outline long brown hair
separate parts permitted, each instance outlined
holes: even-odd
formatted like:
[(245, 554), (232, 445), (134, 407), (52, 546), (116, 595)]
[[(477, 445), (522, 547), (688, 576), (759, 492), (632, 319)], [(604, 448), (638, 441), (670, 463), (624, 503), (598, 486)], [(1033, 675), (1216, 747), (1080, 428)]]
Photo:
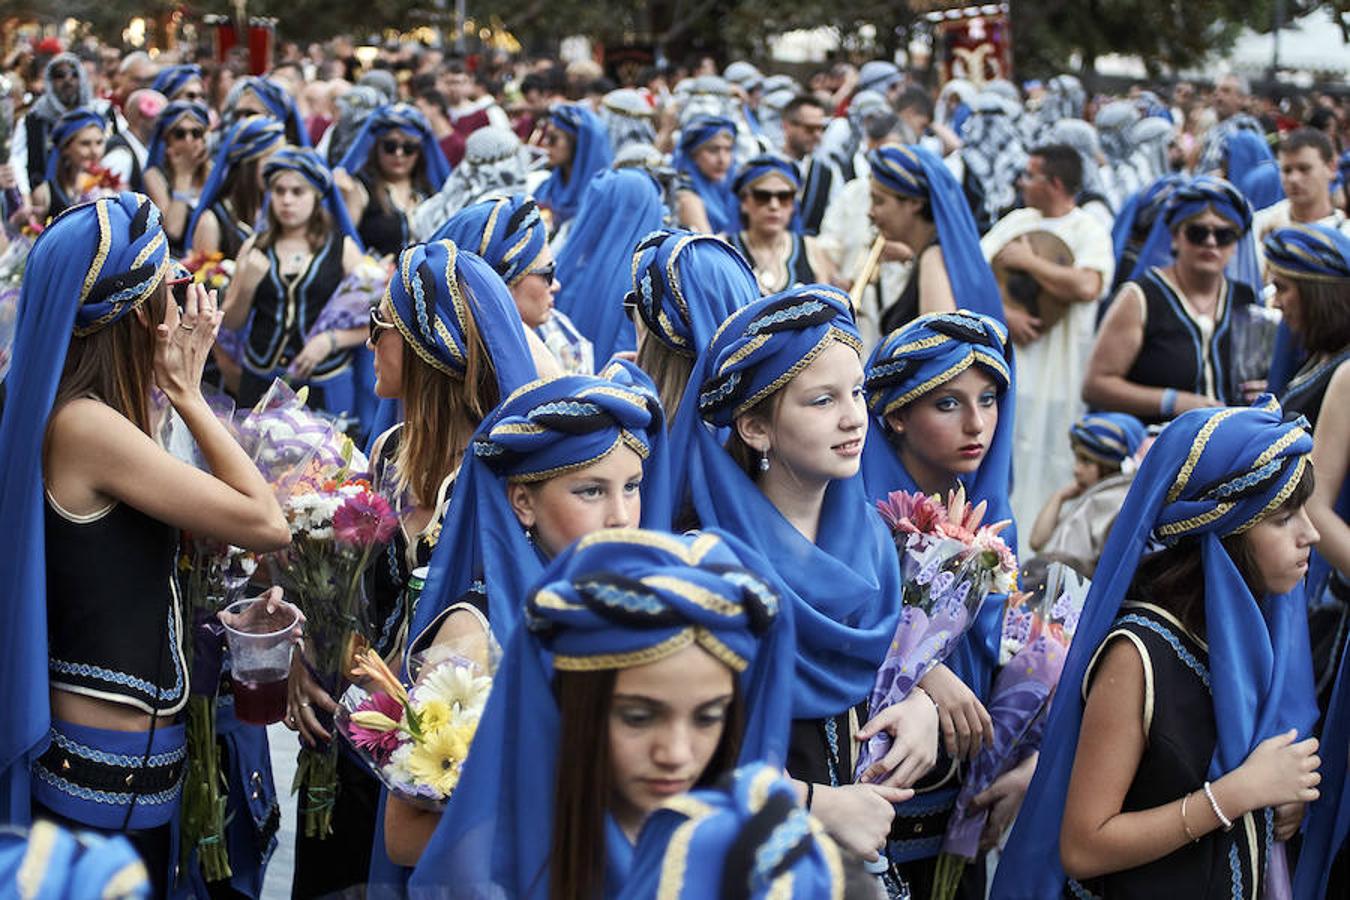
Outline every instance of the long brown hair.
[(1285, 276), (1295, 283), (1298, 291), (1301, 323), (1300, 334), (1307, 350), (1312, 353), (1335, 354), (1350, 345), (1350, 281), (1342, 280), (1330, 281), (1305, 278), (1283, 272)]
[[(379, 143), (390, 136), (395, 131), (401, 131), (406, 137), (408, 133), (394, 127), (381, 133), (375, 137), (370, 150), (370, 159), (362, 169), (368, 180), (370, 200), (378, 205), (381, 212), (386, 214), (393, 211), (386, 180), (379, 164), (378, 157), (380, 152)], [(441, 185), (431, 185), (427, 175), (427, 163), (425, 153), (419, 148), (417, 160), (410, 174), (410, 181), (415, 191), (420, 191), (425, 197), (433, 194), (440, 189)], [(414, 134), (412, 139), (420, 141)]]
[(694, 360), (671, 349), (649, 333), (641, 342), (637, 352), (636, 363), (656, 384), (668, 428), (673, 423), (681, 399), (691, 376)]
[[(558, 671), (554, 685), (561, 723), (556, 764), (554, 808), (549, 863), (550, 897), (572, 900), (597, 900), (604, 887), (605, 855), (605, 817), (613, 793), (609, 750), (609, 715), (618, 671), (612, 669), (587, 672)], [(744, 731), (745, 709), (738, 678), (733, 677), (733, 692), (720, 742), (696, 786), (708, 786), (735, 767)]]
[(258, 188), (258, 175), (261, 157), (241, 162), (228, 173), (220, 193), (228, 199), (231, 211), (238, 222), (250, 228), (256, 220), (262, 204), (262, 192)]

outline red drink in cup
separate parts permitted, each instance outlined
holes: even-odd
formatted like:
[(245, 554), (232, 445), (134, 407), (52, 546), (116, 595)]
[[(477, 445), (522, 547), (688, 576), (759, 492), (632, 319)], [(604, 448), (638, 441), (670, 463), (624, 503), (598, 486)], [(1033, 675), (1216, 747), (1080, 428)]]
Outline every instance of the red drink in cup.
[(274, 602), (269, 610), (265, 597), (239, 600), (227, 607), (221, 617), (225, 627), (235, 702), (235, 714), (240, 720), (251, 724), (266, 725), (281, 721), (287, 713), (287, 678), (294, 641), (294, 630), (300, 618), (299, 608), (284, 601)]
[(284, 718), (287, 707), (287, 672), (283, 670), (262, 670), (251, 674), (257, 680), (243, 681), (232, 675), (235, 715), (241, 721), (253, 724), (264, 725), (280, 721)]

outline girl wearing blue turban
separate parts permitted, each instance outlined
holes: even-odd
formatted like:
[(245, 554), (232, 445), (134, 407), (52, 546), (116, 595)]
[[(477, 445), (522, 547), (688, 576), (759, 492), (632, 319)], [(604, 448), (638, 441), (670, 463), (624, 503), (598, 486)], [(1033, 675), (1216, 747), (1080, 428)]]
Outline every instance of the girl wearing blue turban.
[(686, 230), (662, 229), (645, 236), (632, 255), (632, 288), (623, 303), (638, 332), (636, 362), (655, 382), (668, 423), (674, 420), (698, 354), (710, 343), (718, 325), (738, 309), (760, 297), (758, 286), (745, 259), (720, 239)]
[(285, 145), (285, 128), (280, 122), (265, 116), (254, 116), (238, 122), (227, 132), (216, 152), (207, 181), (203, 187), (188, 221), (186, 232), (188, 249), (206, 254), (220, 252), (228, 259), (237, 259), (244, 243), (253, 233), (263, 206), (263, 186), (261, 171), (265, 159)]
[(45, 180), (33, 190), (31, 201), (38, 221), (56, 217), (79, 200), (80, 174), (98, 163), (103, 156), (107, 123), (103, 116), (91, 108), (81, 107), (63, 114), (53, 126), (50, 135), (51, 148), (47, 154)]
[(872, 185), (870, 219), (887, 241), (903, 243), (914, 262), (909, 280), (899, 299), (881, 315), (881, 331), (888, 334), (922, 314), (964, 309), (1003, 321), (1003, 305), (993, 273), (983, 256), (973, 216), (959, 185), (939, 158), (922, 147), (886, 145), (868, 153)]
[(591, 533), (553, 561), (525, 602), (523, 625), (510, 635), (461, 780), (410, 881), (410, 896), (499, 896), (533, 900), (548, 898), (614, 898), (625, 885), (638, 832), (646, 818), (668, 798), (713, 782), (739, 764), (761, 759), (780, 767), (788, 730), (788, 695), (778, 681), (791, 656), (791, 622), (772, 586), (733, 543), (714, 532), (681, 537), (658, 531), (615, 529)]
[(336, 413), (353, 413), (356, 400), (351, 366), (352, 348), (364, 342), (365, 332), (359, 328), (312, 333), (321, 311), (344, 277), (356, 266), (361, 257), (360, 247), (332, 181), (332, 175), (314, 150), (285, 148), (271, 155), (261, 171), (267, 188), (267, 229), (245, 241), (223, 306), (225, 328), (246, 329), (243, 370), (236, 396), (240, 407), (253, 407), (278, 376), (311, 385), (310, 406)]
[(725, 234), (734, 232), (739, 227), (739, 203), (731, 187), (734, 177), (734, 151), (737, 129), (735, 121), (719, 116), (699, 115), (682, 125), (679, 143), (673, 161), (674, 167), (687, 181), (678, 194), (677, 214), (680, 225), (701, 233)]
[(412, 241), (408, 217), (414, 207), (437, 191), (449, 175), (450, 167), (425, 117), (416, 107), (400, 103), (381, 107), (366, 119), (359, 134), (336, 168), (335, 174), (352, 220), (356, 223), (361, 240), (370, 251), (379, 256), (392, 256)]
[(161, 210), (171, 253), (181, 257), (185, 253), (187, 226), (209, 176), (211, 163), (206, 137), (210, 129), (210, 112), (203, 103), (188, 101), (175, 101), (167, 105), (156, 122), (149, 146), (145, 175), (146, 192)]
[(1130, 413), (1148, 424), (1166, 421), (1187, 410), (1219, 405), (1241, 397), (1230, 370), (1234, 308), (1255, 302), (1254, 281), (1231, 279), (1224, 274), (1240, 244), (1250, 245), (1251, 207), (1241, 193), (1225, 180), (1201, 175), (1174, 189), (1142, 249), (1131, 279), (1118, 291), (1102, 321), (1083, 386), (1083, 397), (1091, 407)]
[(607, 131), (601, 119), (584, 106), (577, 104), (560, 104), (551, 110), (545, 139), (551, 175), (534, 193), (538, 204), (551, 213), (551, 228), (555, 231), (578, 214), (584, 195), (594, 177), (609, 167), (612, 157)]
[[(409, 246), (398, 255), (396, 271), (384, 299), (371, 315), (368, 345), (375, 355), (376, 394), (391, 404), (401, 400), (405, 420), (375, 439), (371, 455), (375, 486), (398, 501), (402, 521), (392, 540), (365, 575), (376, 650), (386, 657), (400, 654), (409, 622), (403, 601), (410, 573), (431, 563), (450, 498), (458, 495), (456, 473), (477, 426), (502, 398), (536, 378), (523, 327), (499, 276), (480, 258), (445, 240)], [(379, 787), (367, 770), (339, 755), (340, 788), (334, 808), (334, 834), (323, 840), (297, 837), (297, 890), (305, 896), (319, 896), (365, 883), (372, 873), (371, 860), (381, 806)], [(334, 710), (334, 701), (300, 669), (294, 671), (294, 695), (304, 699), (289, 708), (307, 744), (330, 739), (313, 714), (313, 707)]]
[(638, 169), (604, 171), (592, 180), (567, 240), (558, 253), (557, 276), (560, 286), (556, 305), (593, 344), (595, 361), (602, 366), (614, 353), (633, 351), (637, 343), (633, 325), (624, 315), (623, 299), (631, 287), (631, 256), (638, 243), (662, 224), (665, 210), (659, 186), (649, 173)]
[(299, 147), (309, 147), (311, 143), (297, 106), (288, 91), (278, 82), (269, 78), (256, 76), (246, 76), (233, 85), (225, 101), (223, 117), (226, 124), (231, 126), (248, 117), (260, 115), (269, 117), (283, 124), (287, 143)]
[[(170, 299), (171, 263), (157, 208), (143, 195), (123, 193), (69, 210), (41, 233), (27, 261), (8, 398), (0, 424), (6, 464), (0, 475), (0, 510), (15, 536), (0, 548), (0, 584), (6, 599), (0, 624), (0, 823), (25, 825), (34, 813), (88, 830), (125, 833), (145, 860), (161, 897), (178, 857), (171, 847), (186, 750), (183, 725), (175, 722), (190, 688), (180, 646), (182, 613), (174, 580), (179, 529), (262, 553), (285, 547), (289, 530), (270, 488), (202, 398), (199, 377), (220, 320), (213, 294), (189, 286), (182, 309)], [(160, 389), (191, 431), (211, 471), (205, 472), (174, 459), (149, 436), (155, 431), (151, 393)]]
[(803, 284), (832, 281), (835, 274), (833, 263), (821, 251), (815, 237), (802, 235), (794, 225), (798, 218), (797, 201), (802, 182), (795, 164), (786, 158), (769, 153), (748, 159), (733, 179), (733, 190), (739, 201), (741, 226), (726, 233), (726, 238), (745, 258), (755, 273), (762, 292), (766, 294)]
[(1304, 739), (1317, 721), (1302, 585), (1311, 546), (1319, 539), (1303, 507), (1312, 488), (1311, 439), (1299, 419), (1288, 421), (1269, 395), (1255, 407), (1193, 410), (1164, 428), (1144, 459), (1102, 555), (1048, 718), (1034, 779), (998, 868), (993, 898), (1047, 898), (1068, 890), (1075, 896), (1208, 896), (1265, 897), (1275, 840), (1286, 840), (1297, 829), (1305, 804), (1317, 796), (1315, 741)]
[(203, 68), (195, 64), (182, 64), (163, 67), (157, 74), (152, 84), (152, 90), (159, 92), (170, 102), (180, 101), (186, 103), (205, 103), (206, 98)]
[[(871, 857), (884, 845), (894, 813), (891, 804), (909, 798), (901, 788), (930, 767), (936, 756), (937, 714), (921, 689), (864, 726), (867, 699), (901, 612), (899, 574), (894, 544), (865, 494), (859, 464), (868, 427), (859, 339), (846, 296), (836, 288), (813, 284), (756, 301), (731, 314), (699, 359), (672, 431), (673, 469), (684, 478), (674, 497), (686, 497), (699, 523), (733, 534), (773, 578), (796, 623), (798, 645), (790, 688), (794, 725), (786, 767), (810, 808), (851, 851)], [(864, 784), (854, 784), (851, 757), (857, 742), (884, 728), (899, 738), (891, 753)]]

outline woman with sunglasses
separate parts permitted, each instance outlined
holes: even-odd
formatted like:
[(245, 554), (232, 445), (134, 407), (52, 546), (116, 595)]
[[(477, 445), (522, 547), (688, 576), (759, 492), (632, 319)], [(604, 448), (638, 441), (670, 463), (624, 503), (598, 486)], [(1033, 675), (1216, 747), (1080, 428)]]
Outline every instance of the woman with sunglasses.
[(609, 167), (612, 154), (607, 132), (601, 119), (582, 104), (560, 104), (551, 109), (545, 138), (550, 174), (535, 192), (535, 198), (541, 207), (551, 214), (550, 228), (556, 235), (562, 226), (578, 214), (585, 193), (595, 175)]
[(160, 70), (153, 81), (152, 89), (160, 93), (170, 102), (180, 101), (186, 103), (206, 103), (206, 90), (203, 69), (194, 63), (168, 66)]
[(801, 235), (790, 227), (796, 216), (796, 204), (801, 181), (795, 165), (784, 157), (764, 153), (747, 161), (733, 180), (733, 190), (739, 199), (742, 228), (725, 236), (726, 240), (744, 256), (755, 274), (762, 293), (766, 295), (798, 285), (832, 281), (835, 275), (833, 264), (820, 250), (816, 238)]
[(80, 199), (80, 176), (90, 167), (98, 163), (103, 154), (106, 136), (106, 121), (102, 115), (89, 108), (79, 108), (64, 114), (51, 130), (51, 149), (47, 156), (45, 180), (34, 189), (31, 201), (33, 215), (39, 223), (58, 216)]
[(674, 167), (685, 179), (677, 195), (677, 219), (682, 226), (701, 233), (722, 234), (735, 232), (740, 223), (738, 202), (732, 186), (737, 125), (731, 119), (719, 116), (700, 115), (681, 125), (679, 144), (673, 162)]
[[(1185, 411), (1242, 401), (1230, 383), (1233, 310), (1257, 300), (1252, 285), (1225, 277), (1240, 240), (1249, 235), (1253, 213), (1245, 197), (1225, 180), (1201, 175), (1174, 190), (1140, 254), (1134, 276), (1119, 289), (1103, 320), (1089, 361), (1082, 397), (1092, 408), (1130, 413), (1148, 424), (1165, 422)], [(1174, 260), (1158, 266), (1160, 252), (1170, 238)]]
[(177, 100), (167, 106), (156, 123), (149, 147), (145, 177), (146, 193), (161, 210), (166, 234), (170, 242), (170, 251), (176, 256), (184, 256), (187, 225), (209, 176), (211, 163), (206, 141), (210, 120), (209, 110), (201, 102)]
[(373, 112), (333, 173), (362, 242), (369, 251), (381, 257), (391, 257), (412, 241), (408, 218), (415, 207), (438, 190), (449, 176), (450, 168), (426, 119), (416, 107), (401, 103), (382, 107)]

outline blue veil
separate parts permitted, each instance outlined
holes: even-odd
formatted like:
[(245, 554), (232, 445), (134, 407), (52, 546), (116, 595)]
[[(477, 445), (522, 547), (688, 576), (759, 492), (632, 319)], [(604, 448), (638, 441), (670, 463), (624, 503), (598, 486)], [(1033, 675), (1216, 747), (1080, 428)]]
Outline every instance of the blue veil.
[(674, 495), (678, 505), (687, 495), (701, 524), (728, 532), (754, 553), (793, 613), (799, 641), (791, 685), (794, 718), (821, 718), (838, 714), (866, 698), (893, 634), (899, 612), (900, 588), (896, 552), (881, 520), (866, 501), (861, 474), (831, 483), (826, 492), (816, 543), (810, 542), (779, 512), (721, 444), (717, 432), (733, 425), (734, 419), (774, 393), (836, 341), (859, 351), (861, 345), (846, 294), (833, 287), (809, 284), (746, 304), (725, 321), (696, 365), (672, 429), (672, 457), (680, 484)]
[(570, 234), (557, 256), (557, 277), (561, 284), (555, 304), (594, 345), (594, 359), (601, 365), (615, 352), (634, 350), (636, 337), (632, 323), (624, 315), (623, 300), (631, 285), (630, 262), (635, 246), (662, 223), (665, 209), (658, 183), (647, 173), (639, 168), (605, 171), (591, 179)]
[(1241, 189), (1255, 210), (1266, 208), (1284, 197), (1276, 158), (1264, 136), (1249, 130), (1241, 129), (1230, 132), (1225, 138), (1223, 149), (1226, 179)]
[(928, 150), (916, 145), (899, 146), (888, 145), (870, 151), (867, 157), (872, 177), (882, 188), (902, 197), (928, 201), (956, 306), (1003, 322), (1004, 316), (1001, 295), (988, 262), (984, 259), (974, 218), (960, 186), (940, 159)]
[(227, 107), (232, 108), (243, 93), (250, 92), (258, 97), (270, 116), (286, 126), (288, 138), (298, 146), (310, 147), (310, 140), (302, 118), (292, 97), (281, 85), (269, 78), (257, 76), (246, 76), (233, 87), (227, 100)]
[(1125, 459), (1134, 455), (1148, 433), (1142, 422), (1131, 414), (1115, 412), (1093, 412), (1080, 417), (1069, 429), (1070, 440), (1076, 448), (1104, 464), (1119, 467)]
[(1216, 408), (1186, 412), (1168, 424), (1146, 455), (1108, 538), (1060, 682), (1063, 687), (1050, 710), (1036, 772), (998, 869), (992, 896), (1000, 899), (1057, 897), (1065, 880), (1057, 845), (1084, 707), (1078, 695), (1091, 659), (1114, 623), (1142, 557), (1150, 550), (1186, 539), (1197, 541), (1204, 568), (1206, 634), (1211, 671), (1225, 673), (1211, 682), (1218, 741), (1208, 774), (1211, 780), (1237, 767), (1260, 741), (1294, 727), (1305, 736), (1317, 720), (1303, 589), (1257, 601), (1220, 540), (1244, 531), (1278, 507), (1297, 485), (1309, 463), (1312, 442), (1299, 421), (1285, 422), (1275, 399), (1265, 396), (1250, 408)]
[(209, 132), (210, 128), (210, 112), (204, 104), (194, 101), (173, 101), (166, 106), (156, 121), (148, 148), (146, 168), (163, 168), (168, 133), (175, 125), (186, 120), (192, 120)]
[(270, 190), (271, 180), (280, 172), (291, 171), (302, 176), (318, 193), (321, 200), (338, 227), (346, 236), (352, 239), (358, 248), (362, 248), (363, 244), (355, 227), (351, 221), (345, 204), (337, 189), (330, 171), (319, 154), (308, 147), (302, 148), (286, 147), (275, 153), (263, 167), (263, 180)]
[(1168, 174), (1156, 180), (1144, 190), (1131, 194), (1124, 202), (1114, 221), (1112, 231), (1112, 241), (1117, 270), (1121, 267), (1123, 255), (1133, 236), (1140, 232), (1146, 236), (1174, 189), (1188, 180), (1186, 176), (1178, 174)]
[(709, 223), (714, 233), (733, 233), (739, 229), (740, 219), (739, 201), (731, 188), (735, 175), (734, 168), (719, 182), (713, 183), (700, 171), (692, 155), (701, 146), (720, 134), (726, 133), (735, 141), (738, 131), (736, 123), (730, 119), (720, 116), (700, 115), (682, 125), (680, 141), (673, 160), (674, 168), (688, 178), (692, 189), (701, 199), (704, 204)]
[(415, 107), (406, 103), (398, 103), (379, 107), (366, 118), (359, 133), (338, 164), (341, 168), (355, 176), (367, 165), (376, 141), (392, 129), (410, 133), (419, 140), (427, 184), (426, 188), (433, 194), (441, 188), (450, 173), (450, 167), (425, 116)]
[(550, 114), (550, 126), (568, 134), (573, 144), (573, 153), (570, 170), (566, 173), (556, 167), (535, 192), (535, 198), (541, 206), (552, 211), (554, 229), (579, 213), (585, 192), (596, 175), (609, 167), (612, 160), (612, 153), (606, 128), (602, 120), (588, 109), (578, 104), (562, 104), (555, 107)]
[(161, 283), (171, 262), (157, 207), (145, 196), (126, 192), (70, 209), (58, 217), (40, 234), (29, 256), (21, 289), (12, 364), (6, 383), (8, 399), (0, 419), (0, 446), (5, 448), (5, 465), (0, 471), (0, 514), (12, 530), (10, 539), (0, 543), (0, 595), (7, 599), (0, 609), (0, 823), (24, 825), (29, 821), (29, 765), (46, 746), (50, 722), (47, 661), (46, 573), (42, 454), (44, 438), (71, 337), (88, 335), (134, 311)]
[[(738, 672), (747, 717), (739, 761), (763, 760), (779, 766), (785, 758), (789, 724), (788, 695), (777, 682), (792, 653), (792, 625), (770, 584), (715, 531), (681, 537), (658, 531), (615, 529), (592, 533), (554, 560), (526, 602), (524, 625), (510, 636), (461, 780), (411, 880), (411, 897), (468, 896), (500, 896), (531, 900), (546, 899), (560, 724), (552, 687), (554, 672), (617, 669), (659, 659), (696, 642)], [(607, 830), (606, 897), (616, 895), (626, 877), (631, 849), (611, 821)]]
[[(280, 121), (264, 116), (252, 116), (237, 123), (227, 132), (214, 157), (210, 174), (202, 190), (195, 208), (185, 230), (183, 239), (185, 246), (191, 249), (197, 225), (203, 213), (218, 201), (228, 179), (237, 166), (266, 154), (285, 143), (285, 127)], [(244, 223), (251, 228), (254, 223)], [(223, 229), (228, 223), (221, 223)]]
[(1251, 205), (1240, 191), (1225, 179), (1201, 175), (1177, 186), (1170, 194), (1161, 215), (1155, 219), (1130, 276), (1132, 280), (1140, 278), (1152, 267), (1169, 265), (1174, 257), (1171, 250), (1173, 228), (1188, 219), (1210, 209), (1233, 224), (1241, 233), (1236, 251), (1225, 272), (1230, 280), (1246, 284), (1259, 295), (1262, 284), (1258, 265), (1254, 238), (1251, 231), (1252, 219)]
[(494, 268), (510, 288), (536, 268), (536, 264), (548, 242), (547, 228), (540, 211), (534, 201), (520, 194), (487, 199), (460, 210), (435, 232), (431, 240), (448, 239), (480, 256)]

